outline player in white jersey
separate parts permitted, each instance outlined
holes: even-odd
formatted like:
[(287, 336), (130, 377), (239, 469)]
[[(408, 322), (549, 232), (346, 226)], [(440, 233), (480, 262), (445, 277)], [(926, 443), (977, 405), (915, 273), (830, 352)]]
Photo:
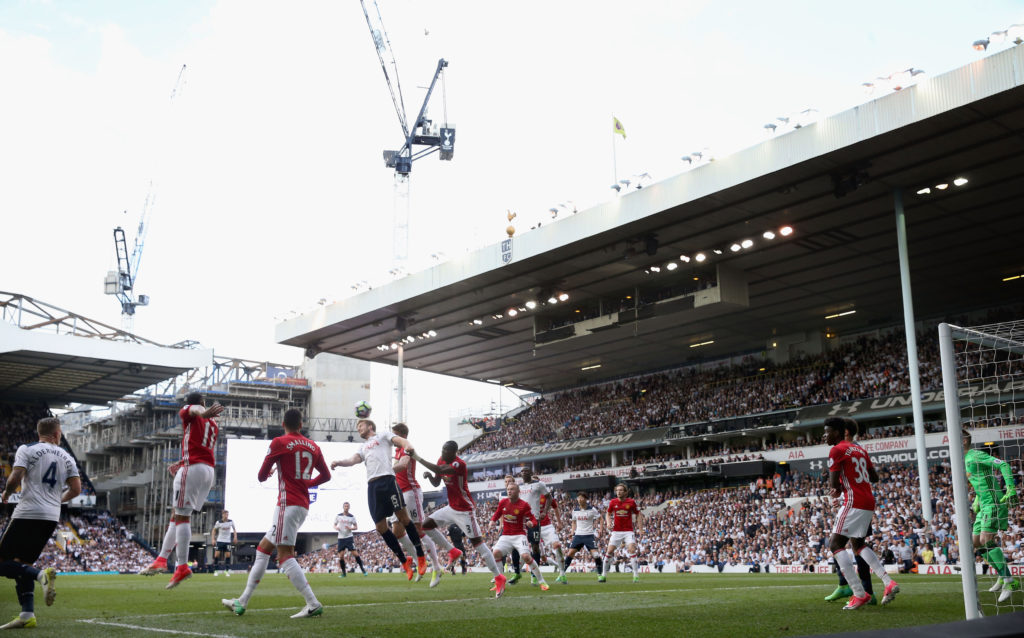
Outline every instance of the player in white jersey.
[(338, 577), (346, 577), (347, 570), (346, 565), (346, 551), (351, 553), (355, 559), (364, 576), (367, 576), (367, 571), (355, 546), (353, 532), (358, 528), (356, 520), (350, 511), (350, 503), (346, 502), (343, 505), (343, 512), (337, 515), (333, 526), (338, 532), (337, 548), (341, 571)]
[(215, 546), (214, 563), (215, 567), (214, 576), (218, 575), (216, 568), (217, 562), (224, 561), (224, 565), (223, 570), (226, 576), (230, 576), (230, 572), (229, 565), (231, 557), (231, 547), (237, 544), (237, 533), (234, 522), (229, 519), (229, 512), (225, 509), (222, 513), (222, 519), (216, 522), (210, 534), (211, 539), (215, 539)]
[(33, 566), (55, 529), (60, 516), (61, 504), (69, 501), (81, 493), (81, 482), (75, 461), (67, 451), (59, 447), (62, 435), (59, 419), (48, 417), (37, 422), (38, 442), (22, 445), (17, 449), (12, 471), (2, 495), (2, 502), (7, 503), (14, 492), (21, 487), (20, 498), (9, 523), (0, 540), (0, 575), (15, 580), (17, 596), (22, 609), (18, 617), (1, 626), (2, 630), (35, 627), (37, 622), (34, 612), (34, 591), (36, 581), (44, 587), (46, 605), (53, 605), (56, 593), (55, 587), (56, 571), (53, 567), (39, 570)]
[[(389, 431), (377, 432), (375, 423), (368, 419), (360, 419), (357, 424), (357, 432), (364, 441), (359, 452), (348, 458), (332, 462), (331, 469), (339, 467), (350, 467), (359, 463), (365, 463), (368, 482), (368, 504), (371, 516), (378, 532), (401, 563), (409, 581), (417, 574), (422, 575), (426, 570), (426, 560), (418, 531), (410, 518), (396, 480), (392, 462), (391, 445), (401, 446), (411, 456), (415, 450), (408, 440)], [(397, 537), (387, 525), (387, 518), (394, 513), (403, 527), (399, 530), (409, 534), (418, 558), (414, 567), (412, 556), (407, 558)]]
[(599, 509), (591, 505), (586, 494), (581, 491), (577, 496), (578, 507), (572, 511), (572, 527), (573, 537), (564, 561), (564, 569), (568, 568), (575, 556), (582, 547), (589, 550), (594, 560), (598, 573), (602, 573), (602, 556), (597, 544), (597, 539), (603, 518)]
[[(519, 487), (520, 497), (529, 504), (532, 511), (539, 521), (545, 517), (549, 506), (550, 490), (546, 484), (536, 479), (529, 467), (524, 467), (521, 471), (522, 483)], [(527, 530), (527, 537), (531, 547), (532, 554), (540, 562), (542, 555), (540, 551), (541, 531), (539, 526)], [(538, 579), (531, 572), (531, 584), (536, 585)], [(547, 498), (542, 501), (542, 495)]]

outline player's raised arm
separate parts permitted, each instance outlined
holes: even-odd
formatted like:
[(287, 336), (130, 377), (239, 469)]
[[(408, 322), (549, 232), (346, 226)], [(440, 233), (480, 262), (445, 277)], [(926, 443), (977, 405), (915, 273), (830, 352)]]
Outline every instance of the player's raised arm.
[(350, 467), (361, 463), (364, 459), (359, 453), (355, 453), (354, 455), (346, 459), (336, 460), (330, 464), (330, 469), (335, 469), (338, 467)]
[(225, 407), (216, 402), (208, 408), (205, 408), (201, 405), (192, 405), (189, 410), (189, 414), (206, 418), (212, 418), (217, 416), (223, 412), (224, 408)]
[[(430, 470), (435, 474), (441, 476), (450, 474), (454, 474), (455, 471), (453, 467), (447, 466), (442, 468), (424, 459), (414, 452), (409, 455), (424, 467)], [(440, 478), (437, 478), (437, 481), (424, 473), (424, 477), (429, 479), (436, 487), (440, 482)]]
[(415, 453), (414, 447), (410, 441), (403, 437), (397, 435), (393, 435), (391, 439), (391, 443), (396, 446), (401, 447), (405, 450), (407, 454), (412, 455)]

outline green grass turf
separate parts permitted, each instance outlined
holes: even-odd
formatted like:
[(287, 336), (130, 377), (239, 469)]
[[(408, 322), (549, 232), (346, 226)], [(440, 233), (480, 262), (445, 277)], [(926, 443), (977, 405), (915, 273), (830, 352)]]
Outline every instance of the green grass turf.
[[(492, 598), (488, 574), (446, 576), (438, 588), (429, 590), (427, 577), (419, 584), (408, 583), (403, 575), (310, 575), (310, 583), (325, 608), (322, 618), (289, 619), (304, 603), (284, 574), (266, 574), (243, 617), (238, 617), (222, 607), (219, 599), (237, 597), (245, 586), (246, 576), (196, 575), (173, 590), (164, 590), (169, 576), (62, 576), (57, 580), (57, 604), (46, 608), (40, 588), (36, 591), (38, 628), (26, 632), (29, 636), (113, 637), (124, 636), (372, 636), (389, 637), (423, 635), (473, 638), (603, 636), (629, 637), (696, 636), (702, 638), (734, 636), (792, 636), (929, 624), (963, 619), (964, 611), (959, 577), (908, 575), (900, 576), (901, 591), (893, 604), (843, 612), (843, 602), (826, 603), (822, 600), (837, 584), (834, 576), (800, 575), (725, 575), (647, 574), (635, 585), (627, 574), (613, 574), (601, 585), (593, 575), (570, 574), (568, 586), (552, 582), (548, 593), (529, 585), (528, 578), (509, 588), (501, 600)], [(19, 611), (12, 580), (0, 598), (0, 622), (5, 622)]]

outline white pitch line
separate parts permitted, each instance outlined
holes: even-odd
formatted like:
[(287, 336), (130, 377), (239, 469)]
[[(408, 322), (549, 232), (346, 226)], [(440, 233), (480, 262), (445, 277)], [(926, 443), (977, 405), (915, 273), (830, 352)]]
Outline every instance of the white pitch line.
[(105, 621), (94, 619), (82, 619), (78, 621), (80, 622), (99, 625), (103, 625), (142, 630), (149, 632), (157, 632), (181, 635), (200, 636), (212, 638), (239, 638), (235, 636), (223, 634), (213, 634), (189, 631), (158, 628), (147, 626)]
[[(717, 587), (711, 588), (701, 587), (671, 588), (652, 590), (640, 590), (605, 592), (586, 592), (547, 594), (535, 597), (516, 596), (505, 598), (509, 600), (528, 600), (535, 601), (555, 598), (633, 595), (684, 592), (709, 592), (743, 590), (751, 588), (750, 587)], [(436, 604), (455, 603), (464, 604), (468, 602), (489, 600), (492, 598), (462, 598), (458, 599), (435, 599), (404, 601), (399, 603), (392, 601), (324, 605), (324, 609), (347, 609), (361, 607), (419, 604)], [(131, 616), (118, 616), (125, 619), (171, 617), (186, 615), (211, 614), (223, 614), (227, 612), (216, 610), (207, 610)], [(296, 606), (287, 607), (247, 609), (246, 614), (295, 610)], [(823, 588), (822, 583), (799, 585), (773, 585), (770, 589)], [(915, 587), (934, 585), (959, 585), (959, 581), (953, 583), (936, 581), (915, 583)], [(90, 622), (91, 619), (82, 622)]]

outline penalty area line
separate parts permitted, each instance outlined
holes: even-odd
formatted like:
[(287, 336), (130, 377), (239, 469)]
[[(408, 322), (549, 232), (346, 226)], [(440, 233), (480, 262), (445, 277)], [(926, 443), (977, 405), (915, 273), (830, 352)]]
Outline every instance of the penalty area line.
[[(682, 592), (703, 592), (736, 591), (750, 589), (747, 585), (742, 587), (716, 587), (712, 588), (696, 587), (684, 587), (649, 590), (572, 592), (543, 594), (535, 597), (523, 596), (510, 596), (501, 600), (542, 600), (556, 598), (617, 596), (632, 595), (668, 594)], [(464, 604), (469, 602), (493, 600), (493, 596), (476, 598), (406, 600), (400, 603), (389, 601), (323, 605), (324, 609), (343, 609), (390, 606), (397, 604), (407, 605), (424, 604)], [(226, 614), (225, 610), (214, 610), (194, 611), (130, 616), (119, 616), (125, 619), (139, 619), (193, 615)], [(262, 608), (248, 608), (246, 614), (270, 612), (293, 611), (301, 607), (295, 606), (288, 607)], [(771, 589), (787, 589), (826, 588), (829, 584), (815, 584), (783, 585), (770, 586)], [(949, 584), (941, 581), (915, 583), (914, 587)], [(212, 634), (194, 634), (208, 636)]]
[(173, 634), (178, 635), (200, 636), (211, 638), (240, 638), (235, 636), (226, 634), (216, 634), (196, 632), (183, 630), (176, 630), (124, 623), (105, 621), (94, 618), (92, 619), (81, 619), (77, 622), (99, 625), (111, 626), (130, 629)]

